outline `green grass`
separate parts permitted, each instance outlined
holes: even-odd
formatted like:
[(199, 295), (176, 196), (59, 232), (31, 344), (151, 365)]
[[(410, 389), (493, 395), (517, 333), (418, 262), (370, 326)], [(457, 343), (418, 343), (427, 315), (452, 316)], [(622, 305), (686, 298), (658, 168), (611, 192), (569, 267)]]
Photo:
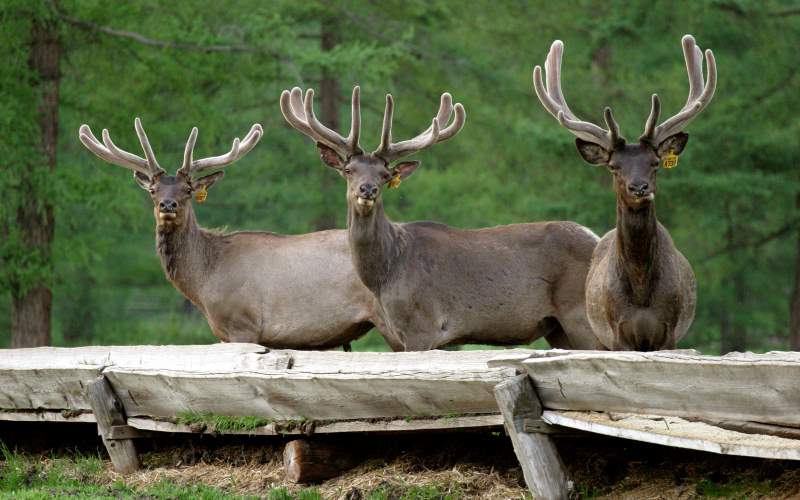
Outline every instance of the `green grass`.
[(696, 492), (703, 497), (714, 498), (743, 499), (751, 498), (755, 495), (766, 495), (770, 493), (772, 488), (769, 481), (750, 478), (739, 478), (728, 482), (722, 483), (718, 483), (708, 479), (703, 479), (699, 481), (696, 487)]
[(253, 431), (260, 427), (271, 424), (275, 424), (276, 430), (289, 431), (297, 428), (309, 422), (308, 418), (302, 417), (295, 419), (283, 419), (279, 420), (268, 418), (253, 416), (232, 416), (220, 415), (209, 412), (184, 412), (179, 414), (176, 420), (178, 424), (189, 425), (200, 424), (210, 431), (221, 434), (230, 433), (239, 433), (249, 431)]
[(251, 416), (231, 416), (219, 415), (208, 412), (183, 412), (177, 416), (177, 423), (185, 425), (200, 424), (204, 425), (208, 429), (218, 433), (228, 433), (235, 432), (252, 431), (260, 427), (274, 423), (273, 419)]

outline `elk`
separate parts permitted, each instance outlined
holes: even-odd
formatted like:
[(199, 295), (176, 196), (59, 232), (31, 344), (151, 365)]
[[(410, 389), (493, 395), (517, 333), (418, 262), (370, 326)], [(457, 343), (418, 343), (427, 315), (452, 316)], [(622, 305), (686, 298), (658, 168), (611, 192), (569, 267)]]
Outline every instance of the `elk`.
[(374, 298), (355, 274), (351, 260), (345, 230), (334, 230), (289, 236), (266, 232), (236, 232), (224, 234), (199, 227), (191, 201), (193, 194), (209, 189), (225, 175), (222, 170), (201, 177), (204, 171), (227, 167), (252, 150), (262, 135), (261, 125), (254, 124), (244, 140), (234, 139), (232, 149), (225, 155), (195, 160), (193, 155), (198, 129), (193, 127), (185, 147), (182, 165), (174, 176), (167, 175), (157, 162), (140, 120), (135, 118), (135, 129), (145, 154), (143, 158), (120, 149), (112, 141), (107, 130), (102, 131), (102, 144), (86, 124), (79, 128), (79, 140), (92, 152), (105, 161), (133, 171), (135, 180), (152, 198), (156, 223), (156, 249), (168, 280), (204, 314), (214, 335), (225, 342), (252, 342), (275, 348), (311, 349), (342, 346), (365, 333), (374, 325), (379, 325)]
[(584, 160), (593, 165), (606, 165), (612, 175), (616, 199), (616, 228), (606, 233), (595, 248), (586, 283), (586, 304), (589, 321), (596, 335), (607, 348), (614, 350), (653, 350), (674, 348), (693, 322), (696, 302), (696, 281), (691, 265), (675, 246), (666, 228), (658, 222), (655, 211), (656, 175), (662, 162), (669, 156), (674, 159), (683, 151), (689, 135), (681, 130), (710, 103), (716, 87), (716, 66), (712, 50), (706, 50), (707, 80), (703, 81), (702, 52), (691, 35), (685, 35), (682, 42), (689, 82), (689, 94), (686, 103), (678, 113), (656, 126), (660, 113), (660, 101), (656, 94), (652, 95), (650, 113), (638, 143), (627, 144), (609, 107), (603, 111), (607, 129), (579, 119), (568, 107), (561, 88), (561, 66), (564, 45), (559, 39), (553, 42), (545, 62), (546, 86), (543, 81), (541, 66), (535, 66), (533, 74), (534, 89), (544, 108), (575, 136), (577, 149)]
[(387, 94), (380, 145), (373, 153), (366, 153), (360, 146), (360, 88), (353, 88), (351, 105), (352, 121), (349, 135), (344, 137), (317, 121), (313, 108), (313, 89), (308, 89), (303, 100), (301, 88), (283, 92), (280, 100), (282, 113), (290, 125), (315, 141), (324, 164), (338, 171), (346, 180), (347, 221), (348, 241), (357, 274), (378, 299), (381, 317), (388, 332), (408, 351), (433, 349), (451, 344), (474, 343), (505, 345), (528, 343), (543, 336), (555, 347), (590, 349), (602, 347), (593, 334), (585, 315), (584, 286), (592, 252), (598, 239), (592, 232), (572, 222), (539, 222), (463, 231), (433, 222), (392, 223), (383, 211), (382, 190), (410, 177), (419, 165), (418, 161), (396, 162), (402, 158), (454, 137), (465, 124), (465, 110), (461, 104), (453, 104), (449, 93), (442, 94), (439, 110), (428, 129), (412, 139), (398, 142), (392, 140), (393, 98)]

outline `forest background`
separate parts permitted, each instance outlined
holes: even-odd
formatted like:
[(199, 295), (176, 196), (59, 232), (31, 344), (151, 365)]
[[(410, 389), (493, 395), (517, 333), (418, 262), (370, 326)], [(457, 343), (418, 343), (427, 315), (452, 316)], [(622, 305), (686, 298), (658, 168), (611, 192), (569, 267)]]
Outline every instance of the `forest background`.
[[(360, 0), (330, 1), (259, 0), (211, 1), (3, 0), (0, 13), (0, 346), (50, 343), (54, 345), (215, 343), (203, 317), (166, 281), (154, 249), (152, 203), (127, 171), (96, 159), (76, 140), (79, 124), (109, 129), (117, 145), (141, 155), (132, 120), (140, 115), (161, 164), (170, 171), (177, 169), (190, 128), (200, 127), (196, 157), (220, 154), (255, 121), (264, 125), (265, 136), (253, 152), (230, 169), (197, 212), (203, 226), (299, 233), (345, 226), (344, 181), (322, 164), (312, 143), (285, 124), (277, 103), (282, 89), (315, 87), (321, 120), (341, 130), (349, 128), (349, 95), (353, 84), (362, 85), (364, 147), (377, 145), (385, 92), (396, 96), (395, 136), (409, 137), (424, 128), (436, 111), (440, 92), (448, 91), (467, 108), (467, 125), (458, 138), (417, 155), (423, 165), (414, 177), (386, 196), (387, 213), (394, 221), (433, 220), (464, 228), (543, 220), (574, 220), (602, 235), (614, 226), (615, 211), (609, 173), (581, 162), (572, 136), (545, 112), (532, 91), (531, 69), (542, 63), (554, 38), (566, 42), (562, 85), (571, 107), (582, 118), (600, 122), (603, 107), (611, 104), (626, 136), (633, 139), (642, 131), (653, 91), (661, 96), (665, 115), (682, 107), (689, 88), (679, 39), (687, 32), (716, 54), (720, 80), (713, 103), (687, 128), (691, 138), (677, 168), (659, 173), (658, 216), (694, 267), (699, 287), (696, 321), (681, 345), (712, 353), (739, 350), (800, 349), (800, 104), (800, 6), (796, 1), (703, 0), (676, 2), (642, 0), (551, 2), (538, 1)], [(387, 349), (374, 333), (355, 344), (358, 349)]]

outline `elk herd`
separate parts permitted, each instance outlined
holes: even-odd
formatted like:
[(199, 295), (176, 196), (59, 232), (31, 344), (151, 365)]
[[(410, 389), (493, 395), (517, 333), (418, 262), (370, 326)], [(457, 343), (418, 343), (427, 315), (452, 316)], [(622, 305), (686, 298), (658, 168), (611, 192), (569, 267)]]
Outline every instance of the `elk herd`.
[(280, 95), (280, 109), (287, 123), (314, 141), (323, 163), (345, 179), (348, 228), (295, 235), (260, 232), (223, 233), (201, 228), (193, 211), (192, 197), (202, 200), (210, 188), (225, 175), (223, 169), (252, 151), (264, 133), (255, 123), (243, 140), (235, 139), (229, 153), (202, 159), (193, 159), (197, 127), (189, 133), (182, 164), (172, 176), (159, 166), (139, 118), (134, 125), (145, 158), (118, 148), (104, 128), (99, 141), (87, 124), (80, 127), (79, 138), (85, 147), (105, 161), (131, 170), (137, 184), (148, 192), (154, 204), (157, 252), (168, 280), (204, 314), (214, 335), (225, 342), (251, 342), (274, 348), (319, 349), (345, 346), (375, 327), (394, 351), (425, 350), (466, 343), (505, 345), (526, 344), (543, 336), (551, 346), (566, 349), (653, 350), (674, 348), (693, 322), (697, 288), (692, 268), (655, 215), (656, 177), (661, 164), (675, 160), (687, 143), (686, 125), (708, 105), (716, 88), (716, 67), (712, 51), (705, 51), (706, 78), (703, 74), (703, 53), (689, 34), (682, 39), (690, 92), (682, 110), (659, 124), (660, 100), (654, 93), (649, 116), (637, 142), (626, 142), (609, 107), (604, 110), (605, 128), (580, 119), (568, 108), (561, 86), (562, 41), (554, 41), (542, 67), (533, 68), (533, 87), (544, 109), (576, 137), (577, 152), (590, 164), (606, 166), (612, 176), (616, 200), (616, 227), (600, 238), (587, 228), (569, 221), (534, 222), (465, 230), (434, 222), (396, 223), (385, 216), (382, 193), (412, 175), (421, 163), (404, 158), (458, 135), (467, 120), (464, 107), (445, 92), (428, 128), (413, 138), (396, 142), (392, 134), (394, 100), (387, 94), (378, 148), (368, 153), (361, 146), (360, 87), (352, 89), (350, 134), (343, 136), (314, 117), (314, 91), (295, 88)]

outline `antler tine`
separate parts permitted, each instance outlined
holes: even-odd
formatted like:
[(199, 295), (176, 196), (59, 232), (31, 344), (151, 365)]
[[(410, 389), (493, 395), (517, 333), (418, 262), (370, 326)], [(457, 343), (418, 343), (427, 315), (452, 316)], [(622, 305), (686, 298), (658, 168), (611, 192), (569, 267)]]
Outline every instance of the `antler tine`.
[(640, 137), (640, 141), (650, 141), (654, 132), (656, 124), (659, 118), (661, 109), (660, 100), (657, 94), (652, 94), (651, 99), (651, 110), (645, 125), (644, 131)]
[[(387, 93), (380, 147), (372, 153), (384, 159), (387, 163), (416, 152), (453, 137), (463, 128), (466, 114), (462, 105), (458, 102), (454, 107), (452, 103), (452, 96), (448, 93), (444, 93), (441, 98), (439, 110), (436, 117), (432, 119), (431, 126), (414, 138), (396, 143), (392, 143), (392, 136), (391, 132), (393, 113), (393, 97)], [(450, 125), (443, 129), (453, 112), (455, 108), (455, 118)]]
[(255, 123), (243, 140), (235, 137), (230, 151), (223, 155), (196, 160), (192, 162), (189, 174), (193, 175), (206, 169), (226, 167), (241, 158), (254, 148), (263, 134), (263, 130), (260, 124)]
[(390, 161), (383, 155), (388, 155), (391, 145), (392, 136), (391, 131), (393, 119), (393, 98), (390, 94), (386, 94), (386, 101), (382, 126), (380, 146), (372, 153), (382, 157), (388, 162)]
[(193, 127), (190, 133), (190, 135), (185, 146), (183, 164), (177, 171), (177, 175), (190, 176), (193, 162), (193, 153), (198, 133), (197, 127)]
[[(442, 142), (451, 138), (461, 131), (465, 123), (466, 115), (464, 107), (461, 103), (456, 103), (454, 108), (455, 110), (455, 117), (452, 123), (444, 129), (440, 131), (437, 142)], [(444, 122), (439, 122), (440, 126)]]
[[(129, 157), (119, 156), (113, 151), (102, 144), (95, 136), (87, 124), (82, 124), (79, 129), (79, 140), (84, 146), (104, 161), (141, 173), (149, 177), (153, 175), (146, 161), (142, 158), (131, 155)], [(104, 130), (105, 136), (108, 132)]]
[(706, 81), (703, 85), (702, 58), (702, 52), (696, 44), (694, 37), (688, 34), (681, 38), (689, 82), (689, 94), (686, 103), (678, 113), (663, 122), (648, 133), (649, 129), (647, 125), (642, 139), (658, 144), (665, 139), (681, 130), (709, 104), (715, 92), (717, 76), (715, 59), (712, 50), (705, 50), (707, 72)]
[(354, 86), (352, 94), (351, 105), (351, 127), (350, 132), (346, 141), (348, 150), (353, 154), (361, 154), (362, 152), (359, 143), (361, 128), (360, 97), (360, 86)]
[(561, 125), (565, 127), (577, 137), (610, 149), (624, 141), (623, 137), (619, 135), (619, 128), (609, 109), (604, 113), (609, 130), (605, 130), (593, 123), (581, 120), (570, 110), (565, 100), (561, 86), (561, 67), (564, 48), (563, 41), (555, 40), (552, 44), (545, 62), (545, 69), (547, 83), (546, 87), (542, 77), (542, 68), (536, 65), (533, 72), (533, 81), (535, 93), (546, 110), (558, 120)]
[(280, 104), (281, 111), (286, 121), (296, 129), (302, 133), (317, 141), (316, 136), (307, 123), (305, 114), (303, 110), (302, 95), (302, 90), (298, 87), (294, 87), (291, 92), (286, 90), (281, 93)]
[(313, 130), (318, 141), (323, 143), (335, 150), (342, 158), (346, 158), (350, 156), (350, 152), (346, 139), (336, 132), (328, 128), (316, 119), (313, 109), (313, 101), (314, 93), (313, 89), (308, 89), (305, 96), (304, 107), (305, 114), (308, 125)]
[(154, 154), (148, 138), (144, 130), (139, 117), (136, 117), (134, 122), (135, 124), (135, 129), (141, 145), (144, 151), (147, 162), (154, 174), (159, 174), (164, 173), (164, 169), (162, 169), (158, 163)]

